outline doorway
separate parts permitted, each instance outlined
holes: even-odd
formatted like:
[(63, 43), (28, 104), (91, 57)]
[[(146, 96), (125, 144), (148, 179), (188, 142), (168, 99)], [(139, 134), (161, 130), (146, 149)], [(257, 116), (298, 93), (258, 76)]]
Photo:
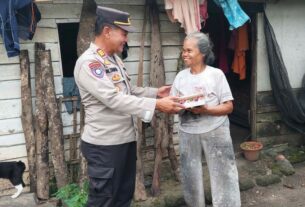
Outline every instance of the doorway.
[(253, 90), (257, 80), (252, 76), (256, 73), (255, 55), (256, 51), (256, 19), (257, 13), (263, 11), (263, 3), (240, 3), (241, 6), (251, 19), (244, 27), (244, 32), (243, 33), (247, 42), (247, 48), (245, 51), (245, 64), (246, 66), (245, 75), (238, 74), (232, 70), (235, 56), (235, 49), (234, 47), (236, 39), (236, 31), (229, 30), (229, 24), (221, 9), (215, 5), (214, 1), (209, 1), (208, 9), (209, 17), (201, 32), (208, 34), (214, 45), (214, 50), (215, 58), (214, 67), (222, 69), (225, 74), (231, 89), (234, 99), (234, 108), (233, 113), (229, 115), (230, 122), (231, 134), (235, 150), (239, 151), (239, 145), (244, 141), (257, 138), (252, 135), (255, 135), (255, 122), (253, 117), (254, 113), (252, 113), (256, 94)]

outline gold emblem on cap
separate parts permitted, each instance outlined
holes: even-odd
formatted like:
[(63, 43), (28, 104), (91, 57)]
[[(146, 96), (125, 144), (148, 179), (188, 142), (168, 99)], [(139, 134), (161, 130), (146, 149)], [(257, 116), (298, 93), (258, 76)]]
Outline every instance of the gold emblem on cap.
[(127, 22), (115, 21), (114, 20), (114, 24), (123, 25), (129, 25), (127, 26), (131, 25), (130, 18), (128, 18)]

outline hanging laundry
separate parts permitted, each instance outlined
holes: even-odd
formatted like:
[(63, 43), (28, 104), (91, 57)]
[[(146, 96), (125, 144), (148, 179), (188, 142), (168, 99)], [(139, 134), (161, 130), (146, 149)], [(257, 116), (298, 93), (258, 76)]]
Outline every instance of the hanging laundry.
[(41, 15), (36, 4), (35, 3), (31, 3), (21, 8), (16, 11), (16, 15), (18, 26), (19, 37), (24, 40), (32, 40), (35, 33), (36, 28), (37, 24), (41, 19)]
[(204, 28), (206, 22), (208, 18), (208, 3), (207, 5), (208, 0), (200, 0), (199, 2), (200, 18), (201, 22)]
[[(64, 97), (68, 97), (75, 96), (80, 97), (79, 89), (78, 88), (75, 82), (75, 81), (74, 77), (63, 77), (62, 82), (63, 80), (63, 95)], [(65, 101), (64, 103), (66, 107), (67, 112), (70, 114), (74, 113), (73, 112), (73, 106), (72, 101)], [(77, 110), (81, 109), (80, 108), (80, 99), (79, 99), (76, 106)]]
[(214, 0), (215, 3), (220, 7), (221, 7), (230, 25), (229, 29), (232, 30), (237, 28), (243, 25), (249, 20), (250, 20), (249, 16), (246, 14), (240, 6), (237, 0)]
[(246, 51), (249, 49), (248, 34), (247, 24), (245, 24), (241, 27), (240, 27), (236, 30), (232, 31), (232, 34), (229, 46), (230, 49), (234, 49), (234, 57), (232, 65), (233, 72), (240, 75), (240, 80), (242, 80), (246, 79)]
[[(40, 14), (37, 7), (35, 8), (34, 4), (32, 0), (0, 0), (0, 31), (5, 47), (7, 51), (7, 56), (9, 57), (18, 56), (20, 52), (19, 40), (20, 34), (22, 38), (27, 39), (32, 39), (37, 23), (40, 19)], [(35, 10), (37, 13), (37, 15), (34, 14)], [(24, 32), (20, 33), (20, 32), (21, 29)]]
[(219, 28), (220, 32), (219, 33), (219, 42), (218, 59), (218, 66), (224, 73), (228, 73), (229, 71), (228, 61), (227, 56), (227, 49), (226, 32), (227, 28), (225, 25), (225, 20), (223, 15), (218, 15), (219, 21)]
[(200, 31), (201, 27), (199, 9), (199, 4), (198, 0), (165, 0), (165, 8), (169, 18), (172, 23), (177, 22), (181, 23), (181, 27), (185, 28), (185, 33), (188, 34), (192, 32), (199, 31)]

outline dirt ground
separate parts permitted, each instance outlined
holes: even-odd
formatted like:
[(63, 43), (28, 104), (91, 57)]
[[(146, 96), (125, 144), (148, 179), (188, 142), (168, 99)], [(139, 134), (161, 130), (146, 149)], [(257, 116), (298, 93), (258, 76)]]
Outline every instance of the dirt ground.
[[(270, 185), (265, 187), (257, 186), (251, 189), (241, 192), (242, 207), (305, 207), (305, 162), (294, 165), (296, 173), (293, 175), (285, 177), (282, 177), (282, 181), (279, 183)], [(162, 194), (160, 198), (150, 198), (144, 202), (133, 203), (133, 207), (186, 207), (184, 202), (180, 184), (177, 182), (172, 180), (162, 181)], [(246, 176), (244, 171), (245, 167), (253, 173), (249, 175), (253, 178), (263, 172), (256, 169), (262, 169), (258, 165), (265, 164), (262, 162), (257, 162), (251, 163), (247, 161), (240, 157), (237, 162), (238, 162), (238, 166), (241, 177)], [(256, 172), (252, 171), (252, 168), (257, 170)], [(208, 205), (207, 207), (212, 207), (212, 205)]]
[[(265, 187), (256, 186), (249, 190), (241, 192), (242, 207), (305, 207), (305, 162), (303, 162), (294, 166), (296, 171), (294, 175), (283, 178), (281, 183), (275, 184)], [(159, 199), (149, 198), (147, 202), (142, 202), (134, 203), (132, 207), (186, 207), (183, 201), (183, 197), (181, 191), (181, 187), (179, 183), (175, 181), (171, 180), (162, 181), (162, 194)], [(12, 199), (8, 196), (0, 197), (0, 207), (32, 207), (37, 206), (33, 199), (33, 194), (22, 194), (18, 199)], [(52, 207), (53, 205), (49, 204), (45, 204), (44, 207)], [(207, 206), (211, 207), (211, 205)]]
[(242, 207), (304, 207), (305, 205), (305, 162), (293, 166), (295, 167), (296, 173), (293, 175), (283, 178), (281, 183), (271, 185), (266, 187), (262, 187), (256, 186), (249, 190), (241, 192), (242, 203)]

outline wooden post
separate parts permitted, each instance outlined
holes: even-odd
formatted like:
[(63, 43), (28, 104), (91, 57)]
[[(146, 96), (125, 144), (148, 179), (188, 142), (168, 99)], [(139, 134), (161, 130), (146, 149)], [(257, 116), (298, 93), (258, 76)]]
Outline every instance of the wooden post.
[[(144, 184), (144, 172), (143, 168), (142, 149), (142, 145), (143, 141), (145, 138), (145, 129), (143, 124), (140, 118), (137, 118), (136, 134), (137, 140), (137, 153), (136, 174), (136, 180), (134, 198), (137, 201), (142, 201), (147, 200), (147, 196)], [(146, 29), (147, 19), (148, 8), (148, 4), (147, 0), (146, 0), (144, 8), (144, 19), (142, 29), (140, 52), (138, 71), (137, 86), (142, 88), (143, 84), (143, 72), (144, 50), (144, 45)]]
[[(77, 53), (79, 57), (88, 47), (89, 47), (90, 43), (94, 38), (94, 25), (96, 17), (96, 5), (95, 0), (83, 0), (82, 12), (81, 12), (79, 29), (78, 33), (77, 42)], [(81, 150), (79, 150), (80, 165), (79, 178), (79, 184), (82, 185), (82, 184), (87, 178), (87, 165), (86, 161), (81, 152)], [(80, 130), (81, 136), (83, 130), (85, 113), (84, 112), (84, 108), (85, 107), (81, 106), (80, 111), (81, 117), (80, 115), (80, 120), (81, 124), (83, 123)]]
[(79, 28), (77, 40), (77, 52), (78, 56), (79, 56), (89, 47), (90, 43), (94, 38), (94, 27), (96, 16), (96, 5), (95, 0), (83, 0), (82, 10), (81, 12)]
[(36, 128), (35, 132), (37, 153), (36, 161), (37, 166), (36, 170), (37, 180), (37, 198), (40, 200), (47, 200), (49, 197), (49, 161), (48, 138), (48, 123), (46, 111), (44, 98), (45, 88), (42, 79), (41, 58), (40, 58), (42, 50), (45, 50), (45, 45), (41, 43), (35, 43), (35, 78), (36, 100), (35, 123)]
[[(86, 160), (82, 154), (81, 151), (81, 149), (79, 149), (79, 161), (80, 165), (79, 176), (79, 183), (81, 186), (88, 177), (87, 174), (87, 164)], [(85, 114), (84, 107), (81, 103), (80, 108), (80, 136), (82, 135), (84, 128), (84, 124)]]
[(53, 162), (55, 175), (58, 189), (64, 186), (69, 182), (67, 182), (67, 168), (65, 160), (63, 134), (63, 128), (60, 111), (56, 99), (53, 71), (51, 59), (51, 55), (50, 50), (40, 51), (42, 74), (45, 86), (45, 95), (44, 99), (46, 106), (46, 110), (48, 119), (49, 129), (49, 134), (52, 159), (52, 164)]
[(21, 94), (22, 110), (22, 114), (21, 118), (26, 144), (27, 155), (28, 161), (30, 180), (30, 191), (35, 193), (36, 189), (36, 163), (35, 165), (36, 159), (36, 151), (34, 131), (33, 120), (32, 96), (31, 89), (31, 84), (30, 65), (28, 51), (26, 50), (21, 50), (19, 58), (20, 58), (20, 63), (21, 85)]
[[(170, 135), (173, 134), (168, 130), (171, 130), (170, 123), (170, 116), (163, 113), (157, 112), (152, 121), (152, 126), (155, 132), (155, 147), (156, 151), (155, 156), (154, 171), (152, 185), (152, 195), (156, 196), (160, 194), (160, 171), (161, 163), (163, 156), (167, 152), (170, 157), (171, 163), (172, 164), (177, 162), (175, 153), (173, 153), (173, 148), (169, 146)], [(163, 56), (162, 51), (160, 30), (159, 15), (158, 4), (157, 6), (156, 0), (150, 0), (150, 20), (152, 29), (151, 30), (151, 59), (150, 82), (150, 86), (157, 87), (162, 87), (165, 83), (165, 73)], [(176, 167), (172, 165), (174, 171), (178, 171)], [(165, 151), (169, 149), (170, 151)]]

